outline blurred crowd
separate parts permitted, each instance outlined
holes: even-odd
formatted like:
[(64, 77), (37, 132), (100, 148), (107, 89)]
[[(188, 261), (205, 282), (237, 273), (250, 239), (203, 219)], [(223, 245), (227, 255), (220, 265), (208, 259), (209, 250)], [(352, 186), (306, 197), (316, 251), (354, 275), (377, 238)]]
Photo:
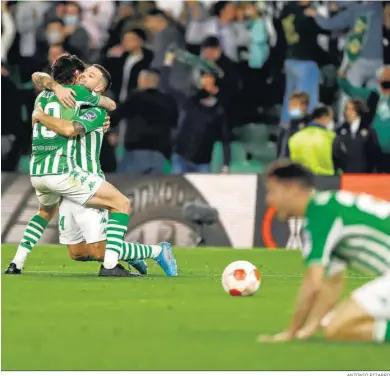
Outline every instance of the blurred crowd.
[[(117, 110), (111, 114), (111, 127), (104, 140), (100, 157), (104, 172), (158, 173), (213, 172), (263, 172), (270, 161), (280, 157), (287, 157), (305, 164), (318, 174), (390, 172), (390, 2), (340, 1), (301, 1), (293, 2), (257, 1), (2, 1), (2, 100), (2, 170), (27, 172), (31, 143), (31, 115), (37, 93), (31, 81), (32, 72), (41, 71), (49, 73), (51, 64), (64, 53), (75, 54), (87, 64), (100, 63), (111, 73), (113, 83), (108, 95), (118, 103)], [(357, 60), (346, 64), (343, 57), (348, 35), (362, 19), (364, 23), (364, 41)]]

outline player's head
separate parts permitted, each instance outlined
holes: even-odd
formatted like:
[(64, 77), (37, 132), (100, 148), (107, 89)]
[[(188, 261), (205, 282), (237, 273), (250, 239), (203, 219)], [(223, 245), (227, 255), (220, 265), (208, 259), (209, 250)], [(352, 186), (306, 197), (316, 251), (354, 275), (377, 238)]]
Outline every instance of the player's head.
[(83, 74), (78, 77), (77, 83), (83, 85), (88, 89), (97, 93), (103, 93), (110, 88), (111, 84), (111, 76), (109, 72), (102, 66), (97, 64), (94, 64), (86, 69)]
[(281, 220), (285, 220), (291, 217), (304, 215), (308, 199), (311, 195), (314, 189), (314, 176), (312, 172), (300, 164), (292, 162), (288, 160), (277, 160), (269, 169), (266, 176), (267, 179), (266, 184), (267, 191), (266, 200), (267, 205), (275, 208), (278, 212), (278, 216)]
[(53, 79), (57, 82), (61, 84), (73, 84), (76, 80), (79, 75), (84, 72), (85, 68), (84, 63), (77, 56), (64, 54), (57, 58), (51, 66), (51, 75)]

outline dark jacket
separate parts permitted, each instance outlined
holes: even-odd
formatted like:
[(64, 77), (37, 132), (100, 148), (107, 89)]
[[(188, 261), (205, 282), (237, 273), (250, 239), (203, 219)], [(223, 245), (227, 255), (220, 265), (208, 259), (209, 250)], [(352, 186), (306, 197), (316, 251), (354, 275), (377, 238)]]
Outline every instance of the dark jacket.
[(202, 99), (204, 99), (202, 90), (193, 96), (189, 97), (169, 85), (169, 81), (170, 67), (164, 67), (161, 71), (161, 79), (160, 84), (166, 93), (170, 93), (176, 100), (179, 106), (180, 114), (174, 149), (176, 153), (191, 162), (197, 164), (203, 164), (211, 162), (213, 146), (216, 141), (223, 141), (223, 149), (224, 165), (230, 165), (230, 133), (224, 108), (217, 99), (215, 104), (211, 106), (205, 105)]
[(323, 59), (324, 51), (318, 46), (317, 39), (318, 34), (325, 32), (320, 28), (312, 17), (309, 17), (304, 14), (305, 8), (299, 5), (295, 2), (289, 2), (284, 8), (281, 15), (282, 24), (287, 42), (287, 59), (290, 59), (306, 61), (322, 61)]
[(114, 126), (122, 119), (126, 120), (127, 124), (124, 145), (126, 150), (151, 150), (160, 152), (169, 159), (172, 151), (172, 130), (177, 126), (178, 116), (177, 104), (171, 96), (163, 93), (157, 89), (151, 89), (141, 90), (137, 89), (130, 94), (125, 103), (121, 104), (112, 116), (111, 121)]
[[(111, 73), (112, 79), (112, 90), (115, 96), (115, 99), (118, 100), (120, 93), (123, 80), (123, 76), (125, 63), (129, 53), (124, 53), (121, 57), (117, 58), (107, 58), (104, 64), (107, 70)], [(153, 58), (153, 53), (147, 49), (143, 49), (143, 59), (138, 62), (132, 67), (128, 83), (128, 91), (127, 98), (131, 93), (131, 92), (137, 88), (137, 82), (139, 74), (142, 70), (149, 68)]]
[(374, 170), (375, 158), (378, 153), (379, 148), (375, 140), (375, 134), (367, 122), (362, 118), (357, 132), (353, 134), (348, 123), (345, 122), (336, 132), (337, 134), (333, 146), (333, 158), (335, 170), (341, 169), (344, 173), (369, 173)]
[(308, 116), (304, 116), (303, 118), (299, 119), (293, 119), (286, 123), (282, 124), (280, 133), (278, 138), (277, 145), (277, 154), (278, 158), (288, 157), (289, 155), (288, 141), (290, 137), (307, 125), (309, 121)]

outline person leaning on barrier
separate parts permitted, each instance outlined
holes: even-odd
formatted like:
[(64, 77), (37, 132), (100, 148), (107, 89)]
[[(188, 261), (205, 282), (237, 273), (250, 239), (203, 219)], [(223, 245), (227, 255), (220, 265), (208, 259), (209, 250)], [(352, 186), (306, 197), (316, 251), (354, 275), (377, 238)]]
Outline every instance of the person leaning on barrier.
[(321, 104), (316, 107), (310, 116), (310, 120), (305, 128), (301, 129), (291, 137), (288, 142), (290, 158), (292, 161), (297, 162), (310, 169), (315, 175), (326, 175), (330, 176), (335, 174), (332, 156), (332, 147), (335, 136), (334, 129), (333, 111), (331, 107)]

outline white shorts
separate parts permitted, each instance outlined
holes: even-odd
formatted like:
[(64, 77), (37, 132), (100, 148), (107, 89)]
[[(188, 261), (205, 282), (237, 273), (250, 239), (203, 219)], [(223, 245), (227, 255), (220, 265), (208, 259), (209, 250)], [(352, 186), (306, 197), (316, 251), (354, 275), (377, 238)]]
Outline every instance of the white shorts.
[(364, 285), (352, 293), (352, 297), (369, 313), (376, 319), (381, 319), (390, 320), (390, 272)]
[(50, 207), (56, 205), (62, 197), (66, 198), (80, 205), (85, 205), (96, 192), (104, 180), (96, 174), (89, 173), (80, 169), (77, 169), (69, 173), (58, 175), (31, 176), (31, 182), (36, 191), (36, 194), (41, 205)]
[(68, 245), (86, 242), (87, 244), (100, 242), (106, 240), (106, 227), (108, 220), (108, 211), (103, 209), (86, 208), (67, 199), (63, 199), (59, 208), (59, 238), (60, 244)]

